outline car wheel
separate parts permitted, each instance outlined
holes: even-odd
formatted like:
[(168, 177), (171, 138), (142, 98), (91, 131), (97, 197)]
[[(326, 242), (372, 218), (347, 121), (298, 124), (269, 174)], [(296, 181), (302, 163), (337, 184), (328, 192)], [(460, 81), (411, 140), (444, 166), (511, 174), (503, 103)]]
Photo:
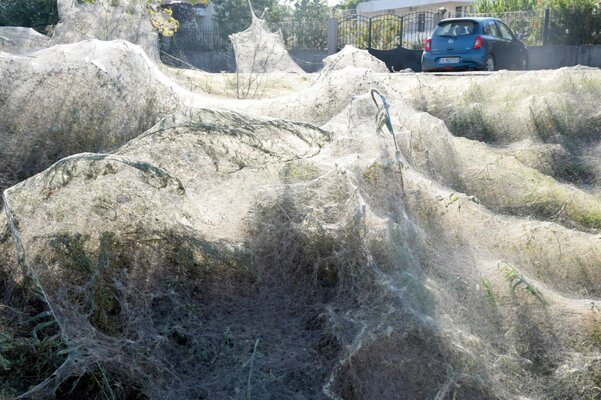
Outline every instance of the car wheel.
[(495, 63), (494, 57), (492, 55), (488, 55), (487, 57), (486, 64), (486, 71), (494, 71), (496, 66)]

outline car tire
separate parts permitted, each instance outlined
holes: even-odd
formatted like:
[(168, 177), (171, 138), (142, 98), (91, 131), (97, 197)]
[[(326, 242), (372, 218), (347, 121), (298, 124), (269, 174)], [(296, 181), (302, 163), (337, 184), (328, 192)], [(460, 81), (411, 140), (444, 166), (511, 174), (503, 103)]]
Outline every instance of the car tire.
[(490, 53), (487, 57), (485, 68), (486, 71), (495, 71), (496, 67), (495, 60), (494, 58)]

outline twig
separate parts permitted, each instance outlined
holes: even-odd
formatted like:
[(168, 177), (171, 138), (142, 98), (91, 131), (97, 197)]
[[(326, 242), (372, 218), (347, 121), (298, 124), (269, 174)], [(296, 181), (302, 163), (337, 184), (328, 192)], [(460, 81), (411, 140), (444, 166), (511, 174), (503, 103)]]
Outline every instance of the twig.
[(255, 342), (254, 347), (253, 353), (251, 359), (250, 367), (249, 371), (247, 387), (247, 400), (251, 400), (251, 378), (254, 364), (254, 360), (256, 352), (260, 340), (258, 337)]
[(160, 50), (160, 53), (170, 57), (179, 62), (190, 67), (191, 67), (192, 70), (196, 70), (199, 71), (204, 72), (204, 71), (196, 67), (195, 66), (180, 59), (162, 50)]

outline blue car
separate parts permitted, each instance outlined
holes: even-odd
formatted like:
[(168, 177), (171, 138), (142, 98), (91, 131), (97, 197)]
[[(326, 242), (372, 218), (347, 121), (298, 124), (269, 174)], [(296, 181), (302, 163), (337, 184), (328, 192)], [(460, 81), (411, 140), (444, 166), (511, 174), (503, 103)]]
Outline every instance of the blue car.
[(427, 39), (422, 57), (422, 71), (431, 71), (476, 70), (485, 70), (492, 71), (503, 68), (508, 69), (528, 69), (528, 57), (526, 47), (501, 20), (493, 18), (456, 18), (440, 21), (434, 31), (431, 38)]

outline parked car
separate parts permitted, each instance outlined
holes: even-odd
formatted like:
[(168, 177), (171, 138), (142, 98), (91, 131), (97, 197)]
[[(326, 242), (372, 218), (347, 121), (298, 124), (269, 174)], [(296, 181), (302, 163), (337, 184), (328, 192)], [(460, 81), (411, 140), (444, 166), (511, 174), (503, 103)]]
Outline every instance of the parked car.
[(494, 18), (456, 18), (440, 21), (431, 36), (426, 41), (422, 58), (422, 71), (482, 70), (492, 71), (498, 69), (528, 69), (528, 57), (526, 47), (502, 21)]

